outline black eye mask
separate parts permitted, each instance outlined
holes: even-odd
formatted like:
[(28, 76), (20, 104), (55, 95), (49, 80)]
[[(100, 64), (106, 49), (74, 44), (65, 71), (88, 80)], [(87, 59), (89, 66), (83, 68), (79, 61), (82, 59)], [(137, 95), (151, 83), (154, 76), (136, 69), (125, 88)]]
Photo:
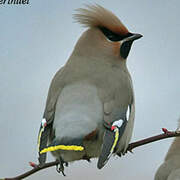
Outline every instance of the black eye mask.
[(126, 35), (122, 35), (115, 33), (108, 29), (104, 27), (99, 27), (99, 28), (101, 31), (106, 37), (107, 38), (111, 41), (115, 42), (123, 40), (123, 39), (128, 37), (132, 35), (132, 33), (127, 33)]

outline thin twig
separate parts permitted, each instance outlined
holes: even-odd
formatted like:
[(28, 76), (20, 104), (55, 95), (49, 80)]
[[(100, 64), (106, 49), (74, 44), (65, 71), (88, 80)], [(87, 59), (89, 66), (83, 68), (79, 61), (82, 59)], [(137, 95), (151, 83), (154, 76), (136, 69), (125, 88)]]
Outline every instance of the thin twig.
[[(132, 149), (133, 149), (140, 146), (150, 143), (160, 140), (172, 137), (175, 137), (180, 136), (180, 131), (168, 131), (167, 129), (163, 128), (164, 133), (154, 136), (138, 141), (131, 143), (129, 145), (127, 149), (127, 151), (130, 151), (131, 153)], [(43, 169), (58, 165), (58, 161), (52, 161), (54, 162), (46, 163), (42, 166), (34, 166), (34, 168), (33, 169), (22, 174), (18, 176), (12, 178), (8, 178), (0, 179), (1, 180), (20, 180), (29, 176)]]
[(42, 166), (37, 166), (31, 170), (24, 173), (18, 176), (12, 178), (8, 178), (0, 179), (1, 180), (20, 180), (29, 176), (35, 173), (40, 170), (54, 166), (55, 166), (59, 163), (56, 161), (52, 161), (54, 162), (46, 163)]
[[(127, 147), (127, 151), (132, 151), (132, 149), (133, 149), (140, 146), (150, 143), (164, 139), (174, 137), (180, 136), (180, 131), (167, 131), (163, 133), (158, 135), (143, 139), (129, 144), (128, 149)], [(163, 129), (164, 131), (164, 128)]]

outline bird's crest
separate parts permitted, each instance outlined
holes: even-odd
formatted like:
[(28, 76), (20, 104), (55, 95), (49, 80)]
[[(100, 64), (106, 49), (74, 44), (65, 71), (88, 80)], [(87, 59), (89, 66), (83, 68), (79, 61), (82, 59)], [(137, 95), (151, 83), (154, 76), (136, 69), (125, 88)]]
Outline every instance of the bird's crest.
[(116, 16), (110, 11), (106, 9), (101, 6), (96, 4), (97, 5), (86, 5), (87, 8), (81, 8), (77, 9), (77, 13), (75, 14), (74, 15), (74, 19), (81, 24), (86, 27), (104, 27), (110, 30), (115, 33), (123, 35), (128, 33), (128, 30)]

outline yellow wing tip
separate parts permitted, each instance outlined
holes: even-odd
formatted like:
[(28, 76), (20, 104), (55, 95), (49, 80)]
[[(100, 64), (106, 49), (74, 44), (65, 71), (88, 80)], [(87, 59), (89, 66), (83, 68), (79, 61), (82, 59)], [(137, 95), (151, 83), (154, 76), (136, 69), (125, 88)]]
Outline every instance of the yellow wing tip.
[(40, 151), (40, 154), (47, 153), (45, 152), (50, 152), (58, 150), (62, 150), (77, 151), (83, 151), (84, 149), (84, 147), (83, 146), (71, 145), (56, 145), (58, 146), (54, 146), (48, 147)]
[(45, 130), (42, 128), (39, 133), (38, 138), (38, 143), (37, 141), (38, 150), (40, 148), (41, 138), (42, 132)]
[(113, 152), (115, 147), (116, 147), (119, 137), (119, 132), (118, 128), (115, 132), (115, 139), (113, 143), (113, 145), (111, 149), (111, 152)]

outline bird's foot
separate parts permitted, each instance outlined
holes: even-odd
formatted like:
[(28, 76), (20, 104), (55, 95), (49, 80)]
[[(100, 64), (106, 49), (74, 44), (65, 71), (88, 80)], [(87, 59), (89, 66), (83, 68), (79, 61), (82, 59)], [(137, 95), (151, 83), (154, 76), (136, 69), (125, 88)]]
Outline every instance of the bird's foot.
[(58, 173), (62, 173), (64, 177), (65, 176), (66, 176), (64, 172), (64, 164), (67, 168), (68, 166), (68, 162), (64, 161), (61, 157), (58, 161), (60, 162), (58, 163), (60, 164), (56, 165), (56, 169)]
[(86, 161), (91, 162), (90, 158), (86, 155), (84, 155), (82, 159), (84, 160), (88, 160)]
[(120, 158), (122, 155), (121, 153), (117, 153), (117, 154)]
[(133, 151), (132, 150), (128, 150), (129, 152), (133, 154)]
[(131, 150), (127, 150), (124, 152), (118, 152), (117, 154), (120, 158), (123, 154), (123, 156), (129, 152), (133, 154), (133, 151)]

